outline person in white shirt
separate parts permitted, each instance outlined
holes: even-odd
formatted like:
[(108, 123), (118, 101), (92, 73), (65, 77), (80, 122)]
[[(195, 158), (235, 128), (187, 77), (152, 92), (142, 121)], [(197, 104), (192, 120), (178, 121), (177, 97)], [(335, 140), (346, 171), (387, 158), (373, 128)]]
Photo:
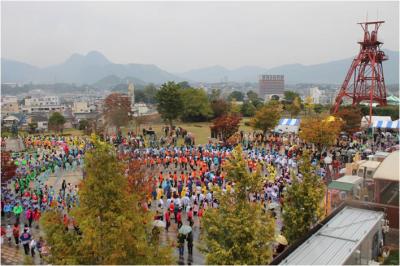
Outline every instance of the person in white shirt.
[(35, 256), (36, 242), (33, 238), (30, 242), (29, 246), (30, 248), (32, 258), (33, 257)]

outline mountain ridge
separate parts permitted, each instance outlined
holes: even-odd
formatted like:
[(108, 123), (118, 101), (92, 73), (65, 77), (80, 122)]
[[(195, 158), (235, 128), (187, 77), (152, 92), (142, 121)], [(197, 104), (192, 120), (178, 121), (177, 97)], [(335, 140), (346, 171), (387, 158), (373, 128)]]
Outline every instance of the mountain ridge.
[[(62, 63), (41, 68), (36, 66), (11, 59), (1, 58), (1, 66), (2, 82), (6, 83), (9, 82), (25, 83), (29, 82), (38, 83), (55, 83), (59, 82), (83, 84), (93, 84), (101, 80), (110, 76), (115, 76), (122, 80), (128, 77), (139, 82), (160, 84), (172, 80), (178, 82), (185, 80), (191, 82), (209, 82), (207, 83), (219, 82), (227, 80), (237, 82), (258, 82), (258, 77), (263, 74), (281, 74), (285, 75), (285, 83), (289, 84), (304, 83), (321, 83), (340, 84), (344, 79), (353, 58), (347, 58), (311, 65), (305, 65), (297, 63), (293, 64), (289, 64), (268, 68), (257, 66), (242, 66), (237, 68), (231, 69), (218, 65), (191, 70), (179, 73), (172, 73), (164, 70), (153, 64), (137, 64), (133, 63), (125, 64), (121, 64), (113, 63), (101, 53), (97, 51), (90, 51), (85, 55), (74, 53)], [(399, 52), (384, 49), (390, 60), (383, 62), (386, 84), (396, 84), (399, 80)]]

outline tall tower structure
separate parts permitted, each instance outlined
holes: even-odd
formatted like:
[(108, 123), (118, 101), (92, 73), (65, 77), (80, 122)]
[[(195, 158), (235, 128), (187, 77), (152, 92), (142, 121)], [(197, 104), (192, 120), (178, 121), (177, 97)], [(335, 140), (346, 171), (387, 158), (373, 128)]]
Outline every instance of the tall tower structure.
[(378, 29), (385, 21), (375, 21), (373, 22), (366, 22), (358, 23), (362, 28), (364, 32), (364, 36), (362, 41), (358, 42), (360, 45), (360, 50), (358, 55), (354, 59), (337, 96), (331, 111), (333, 113), (337, 113), (340, 105), (345, 97), (351, 98), (353, 107), (363, 101), (369, 101), (369, 112), (370, 116), (369, 123), (371, 123), (372, 109), (373, 102), (377, 102), (380, 105), (386, 105), (386, 90), (384, 78), (382, 62), (388, 59), (383, 51), (379, 50), (383, 43), (378, 40)]
[(135, 98), (134, 91), (134, 87), (133, 83), (130, 82), (128, 85), (128, 97), (130, 97), (131, 101), (131, 110), (134, 110)]

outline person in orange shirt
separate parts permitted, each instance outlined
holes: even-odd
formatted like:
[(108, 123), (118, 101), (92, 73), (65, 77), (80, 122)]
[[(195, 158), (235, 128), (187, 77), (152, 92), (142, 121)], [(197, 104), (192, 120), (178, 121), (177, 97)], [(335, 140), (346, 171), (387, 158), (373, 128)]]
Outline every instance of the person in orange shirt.
[(175, 170), (173, 177), (174, 183), (174, 187), (177, 187), (177, 174)]

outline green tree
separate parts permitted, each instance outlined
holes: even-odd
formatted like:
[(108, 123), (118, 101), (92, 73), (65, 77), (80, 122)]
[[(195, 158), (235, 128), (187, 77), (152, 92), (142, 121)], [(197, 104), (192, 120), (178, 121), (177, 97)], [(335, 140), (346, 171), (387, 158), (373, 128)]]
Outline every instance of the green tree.
[(208, 95), (209, 97), (210, 102), (216, 101), (220, 99), (221, 97), (221, 89), (214, 89), (216, 88), (212, 89), (210, 94)]
[(64, 125), (66, 121), (65, 117), (58, 112), (53, 112), (48, 121), (49, 128), (53, 130), (62, 132), (63, 130)]
[(143, 90), (145, 102), (148, 103), (152, 104), (156, 103), (156, 98), (157, 90), (156, 86), (152, 83), (151, 83), (147, 85), (146, 85)]
[(262, 130), (265, 133), (276, 126), (281, 116), (283, 109), (282, 105), (277, 101), (271, 100), (258, 111), (256, 112), (255, 116), (250, 122), (250, 123), (253, 128)]
[(78, 125), (78, 129), (81, 130), (86, 130), (90, 125), (89, 121), (85, 119), (83, 119), (79, 121)]
[(300, 182), (296, 176), (292, 176), (292, 183), (284, 194), (285, 202), (283, 206), (283, 221), (285, 228), (283, 233), (290, 244), (303, 236), (322, 218), (324, 213), (323, 208), (323, 203), (325, 192), (325, 186), (320, 177), (316, 173), (315, 168), (311, 165), (310, 154), (305, 151), (299, 165), (299, 171), (302, 175), (302, 179)]
[(284, 99), (287, 103), (291, 104), (294, 100), (296, 97), (300, 98), (300, 96), (297, 92), (291, 91), (285, 91), (284, 94)]
[(241, 113), (246, 117), (250, 117), (254, 116), (254, 115), (256, 111), (256, 107), (254, 106), (252, 102), (247, 100), (248, 101), (244, 101), (243, 105), (241, 107)]
[(171, 127), (173, 126), (173, 121), (179, 118), (182, 112), (184, 105), (182, 97), (181, 90), (182, 90), (180, 86), (174, 82), (168, 82), (163, 84), (157, 92), (156, 97), (158, 103), (157, 105), (157, 109), (164, 121), (168, 122)]
[(204, 90), (200, 89), (189, 88), (182, 90), (182, 98), (184, 107), (180, 118), (184, 121), (188, 121), (195, 122), (205, 121), (212, 117), (213, 114), (207, 95)]
[(323, 109), (324, 111), (324, 106), (321, 104), (315, 104), (313, 109), (315, 113), (319, 114), (322, 113)]
[(38, 123), (36, 122), (31, 122), (33, 123), (29, 123), (28, 126), (28, 132), (32, 134), (32, 133), (36, 133), (36, 129), (38, 128)]
[(186, 81), (181, 81), (183, 82), (179, 82), (178, 84), (182, 89), (186, 89), (191, 88), (190, 84)]
[(229, 265), (238, 265), (249, 264), (247, 265), (267, 264), (272, 260), (272, 243), (274, 239), (275, 226), (274, 221), (269, 214), (264, 211), (261, 204), (257, 202), (249, 202), (248, 197), (249, 193), (260, 192), (262, 189), (262, 178), (259, 171), (248, 173), (246, 162), (240, 145), (235, 148), (232, 154), (224, 166), (227, 171), (226, 181), (235, 183), (235, 190), (223, 192), (216, 186), (214, 193), (219, 203), (218, 209), (208, 208), (205, 212), (203, 222), (204, 244), (199, 249), (205, 254), (206, 264)]
[(158, 241), (154, 241), (152, 221), (154, 214), (146, 210), (140, 205), (141, 195), (132, 192), (131, 187), (125, 174), (125, 167), (117, 158), (114, 149), (109, 145), (94, 139), (94, 148), (85, 154), (85, 166), (86, 176), (79, 191), (80, 205), (72, 210), (69, 215), (74, 218), (82, 234), (80, 235), (71, 230), (65, 230), (62, 224), (62, 213), (55, 211), (46, 213), (43, 218), (43, 223), (46, 239), (51, 248), (50, 252), (49, 263), (56, 264), (92, 264), (96, 265), (105, 264), (172, 264), (171, 250), (168, 246), (163, 247), (159, 245)]
[(234, 100), (239, 101), (243, 101), (244, 97), (244, 96), (243, 92), (239, 91), (234, 91), (228, 96), (228, 100), (230, 101)]
[(253, 104), (256, 109), (258, 109), (262, 107), (263, 105), (263, 101), (262, 99), (258, 97), (258, 94), (251, 90), (247, 92), (248, 101), (249, 100), (250, 100), (252, 104)]
[(226, 100), (222, 99), (219, 99), (211, 101), (211, 108), (215, 118), (225, 115), (227, 115), (230, 111), (231, 106)]

